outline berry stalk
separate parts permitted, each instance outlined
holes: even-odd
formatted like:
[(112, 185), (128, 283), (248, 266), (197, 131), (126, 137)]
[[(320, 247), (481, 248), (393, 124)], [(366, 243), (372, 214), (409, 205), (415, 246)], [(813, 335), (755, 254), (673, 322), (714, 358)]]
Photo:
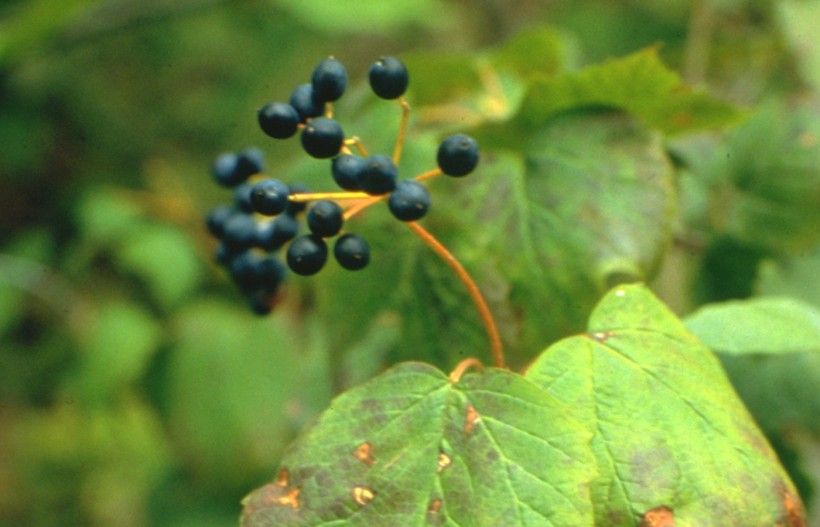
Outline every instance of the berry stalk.
[(296, 193), (290, 194), (288, 198), (290, 202), (302, 203), (320, 200), (337, 200), (360, 199), (373, 197), (371, 195), (363, 192), (318, 192), (316, 193)]
[(490, 310), (478, 286), (463, 266), (449, 250), (442, 244), (426, 229), (416, 222), (408, 222), (407, 226), (433, 250), (455, 273), (466, 288), (479, 314), (491, 344), (490, 352), (495, 366), (501, 368), (505, 367), (505, 360), (501, 338)]

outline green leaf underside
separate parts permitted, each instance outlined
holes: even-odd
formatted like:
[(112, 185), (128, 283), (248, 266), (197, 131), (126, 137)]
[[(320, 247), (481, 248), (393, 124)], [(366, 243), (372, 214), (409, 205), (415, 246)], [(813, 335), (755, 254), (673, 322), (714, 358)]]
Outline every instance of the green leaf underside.
[(618, 282), (650, 278), (670, 240), (676, 200), (673, 169), (664, 151), (661, 137), (621, 111), (583, 111), (556, 116), (535, 130), (522, 153), (496, 154), (483, 161), (481, 176), (463, 183), (470, 186), (457, 192), (469, 203), (454, 208), (465, 243), (456, 242), (452, 249), (472, 270), (493, 261), (500, 275), (509, 281), (511, 305), (524, 307), (517, 319), (507, 325), (521, 324), (520, 341), (508, 340), (510, 348), (525, 350), (542, 349), (545, 342), (582, 330), (592, 306), (608, 287)]
[(518, 375), (502, 370), (489, 369), (480, 374), (469, 374), (453, 385), (441, 371), (420, 363), (403, 363), (365, 384), (338, 397), (313, 428), (295, 444), (283, 458), (279, 479), (247, 496), (241, 524), (248, 527), (283, 525), (356, 525), (379, 526), (442, 525), (463, 526), (534, 525), (555, 526), (592, 525), (592, 513), (587, 486), (595, 471), (588, 445), (590, 437), (567, 413), (565, 407), (532, 383)]
[(733, 301), (707, 305), (691, 315), (685, 320), (687, 328), (696, 335), (712, 350), (729, 354), (776, 354), (800, 352), (811, 352), (820, 353), (820, 311), (809, 304), (788, 298), (764, 297), (743, 301)]
[(597, 525), (634, 526), (645, 511), (664, 505), (674, 510), (676, 525), (766, 527), (786, 521), (797, 500), (794, 488), (764, 438), (733, 391), (715, 356), (684, 328), (683, 324), (642, 285), (620, 286), (606, 296), (591, 315), (587, 334), (569, 338), (552, 345), (528, 370), (526, 376), (572, 407), (594, 435), (592, 445), (600, 475), (591, 488)]
[(587, 106), (602, 106), (626, 110), (653, 126), (669, 133), (725, 125), (736, 119), (738, 114), (734, 107), (695, 90), (683, 83), (678, 75), (663, 64), (658, 56), (656, 48), (648, 48), (622, 58), (587, 67), (581, 70), (534, 82), (530, 87), (518, 118), (523, 123), (531, 126), (563, 111)]

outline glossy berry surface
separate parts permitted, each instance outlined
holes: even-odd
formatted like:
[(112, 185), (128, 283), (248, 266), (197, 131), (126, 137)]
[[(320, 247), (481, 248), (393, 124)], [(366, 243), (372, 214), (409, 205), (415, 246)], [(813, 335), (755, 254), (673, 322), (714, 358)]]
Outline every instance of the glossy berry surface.
[(344, 268), (350, 270), (360, 270), (368, 265), (370, 258), (370, 248), (368, 242), (363, 238), (355, 234), (344, 234), (338, 238), (334, 246), (334, 255), (338, 263)]
[(260, 127), (264, 133), (271, 137), (278, 139), (283, 139), (291, 137), (296, 133), (298, 124), (301, 120), (300, 116), (296, 109), (289, 104), (277, 102), (273, 102), (262, 107), (258, 112), (257, 116)]
[(337, 185), (343, 189), (354, 191), (360, 189), (359, 182), (360, 177), (366, 166), (366, 159), (355, 155), (342, 154), (334, 158), (332, 162), (332, 176)]
[(394, 99), (399, 97), (404, 94), (409, 83), (409, 74), (405, 65), (398, 59), (394, 57), (382, 57), (372, 65), (369, 71), (369, 80), (371, 88), (376, 95), (385, 99)]
[(426, 215), (431, 203), (429, 192), (424, 186), (413, 180), (405, 180), (399, 182), (389, 198), (388, 205), (391, 212), (397, 219), (404, 221), (414, 221), (419, 219)]
[(323, 237), (331, 237), (336, 235), (341, 229), (343, 222), (343, 208), (334, 201), (326, 200), (319, 200), (314, 203), (307, 212), (307, 223), (310, 230), (313, 234)]
[(396, 182), (398, 178), (398, 170), (396, 166), (388, 156), (382, 155), (374, 155), (368, 157), (365, 161), (365, 166), (360, 174), (359, 181), (359, 187), (368, 194), (377, 195), (385, 194), (392, 191), (396, 186)]
[(323, 102), (330, 102), (339, 99), (345, 91), (347, 84), (347, 73), (345, 67), (336, 59), (331, 57), (324, 60), (314, 69), (311, 79), (315, 100)]
[(302, 132), (301, 139), (302, 145), (304, 149), (310, 156), (321, 159), (333, 157), (338, 154), (342, 146), (344, 139), (344, 134), (340, 125), (334, 120), (322, 117), (318, 117), (309, 121)]
[(290, 189), (285, 183), (275, 179), (265, 179), (255, 184), (250, 193), (250, 200), (253, 210), (262, 214), (269, 215), (275, 215), (284, 211), (288, 205)]
[(477, 164), (479, 159), (478, 145), (474, 139), (464, 134), (458, 134), (446, 138), (440, 145), (437, 154), (437, 162), (439, 167), (443, 173), (450, 176), (459, 177), (463, 176), (473, 171)]
[(300, 121), (304, 122), (306, 119), (319, 116), (323, 113), (323, 106), (322, 102), (316, 99), (312, 85), (309, 83), (298, 85), (292, 93), (289, 100), (289, 104), (296, 110), (299, 115)]
[(326, 262), (328, 254), (327, 246), (323, 239), (314, 235), (303, 235), (294, 239), (288, 247), (286, 258), (288, 266), (293, 272), (305, 276), (313, 275), (320, 271)]

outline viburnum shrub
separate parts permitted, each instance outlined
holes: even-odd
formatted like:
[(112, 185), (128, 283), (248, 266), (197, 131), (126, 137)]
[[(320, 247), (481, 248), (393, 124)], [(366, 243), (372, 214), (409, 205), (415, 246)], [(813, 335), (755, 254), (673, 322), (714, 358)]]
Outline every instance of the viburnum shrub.
[(246, 497), (240, 523), (246, 527), (344, 525), (383, 526), (428, 525), (477, 526), (739, 526), (804, 525), (802, 505), (791, 481), (732, 388), (717, 359), (643, 284), (617, 284), (590, 314), (587, 332), (552, 344), (521, 372), (507, 370), (501, 336), (479, 286), (455, 255), (419, 223), (431, 209), (431, 196), (426, 186), (441, 175), (482, 177), (478, 142), (462, 132), (443, 138), (435, 152), (430, 152), (431, 169), (408, 177), (399, 170), (411, 106), (404, 97), (411, 77), (401, 59), (383, 56), (370, 67), (368, 79), (375, 96), (397, 101), (400, 114), (397, 135), (392, 153), (370, 153), (362, 139), (346, 133), (333, 108), (348, 86), (347, 70), (332, 56), (317, 65), (309, 82), (296, 86), (288, 102), (267, 103), (258, 111), (258, 123), (266, 135), (281, 141), (299, 135), (302, 148), (311, 157), (327, 160), (327, 175), (341, 190), (310, 190), (301, 184), (265, 176), (262, 152), (253, 148), (219, 156), (212, 167), (215, 180), (233, 191), (233, 204), (218, 206), (207, 215), (207, 228), (220, 241), (216, 257), (259, 315), (271, 312), (289, 271), (306, 277), (321, 272), (331, 253), (340, 267), (354, 271), (379, 262), (365, 238), (355, 232), (355, 216), (381, 203), (440, 257), (466, 288), (486, 332), (492, 367), (485, 367), (477, 357), (464, 358), (448, 374), (421, 362), (402, 363), (336, 398), (329, 409), (287, 450), (272, 481)]

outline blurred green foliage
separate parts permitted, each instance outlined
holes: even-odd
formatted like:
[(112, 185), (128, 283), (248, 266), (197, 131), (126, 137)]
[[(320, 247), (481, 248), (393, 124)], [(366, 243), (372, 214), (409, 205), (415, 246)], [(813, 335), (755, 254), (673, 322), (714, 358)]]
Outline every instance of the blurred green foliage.
[[(221, 151), (262, 145), (272, 174), (322, 190), (329, 182), (326, 164), (304, 157), (295, 144), (269, 141), (256, 129), (255, 110), (269, 100), (284, 99), (323, 55), (334, 54), (347, 63), (353, 86), (336, 109), (345, 129), (363, 137), (371, 151), (390, 151), (399, 112), (368, 94), (363, 75), (374, 57), (389, 53), (403, 56), (411, 69), (412, 127), (401, 170), (408, 175), (429, 169), (439, 137), (454, 129), (478, 136), (484, 161), (471, 179), (432, 183), (434, 206), (426, 224), (466, 263), (488, 298), (515, 366), (523, 365), (554, 340), (583, 330), (591, 309), (607, 286), (623, 280), (643, 279), (681, 315), (707, 302), (787, 295), (820, 309), (820, 85), (818, 81), (820, 3), (816, 0), (578, 0), (494, 0), (373, 2), (225, 0), (16, 0), (0, 5), (0, 381), (0, 525), (235, 526), (241, 497), (270, 478), (285, 445), (344, 388), (364, 381), (399, 359), (424, 359), (445, 370), (467, 354), (485, 358), (487, 343), (466, 294), (441, 263), (400, 225), (376, 209), (356, 221), (373, 246), (373, 264), (355, 276), (331, 266), (312, 280), (291, 277), (274, 317), (256, 319), (211, 260), (214, 246), (202, 228), (202, 214), (225, 197), (208, 176), (209, 161)], [(805, 420), (817, 403), (817, 374), (817, 349), (799, 351), (798, 362), (772, 348), (760, 358), (724, 358), (733, 380), (793, 475), (818, 522), (819, 438)]]

